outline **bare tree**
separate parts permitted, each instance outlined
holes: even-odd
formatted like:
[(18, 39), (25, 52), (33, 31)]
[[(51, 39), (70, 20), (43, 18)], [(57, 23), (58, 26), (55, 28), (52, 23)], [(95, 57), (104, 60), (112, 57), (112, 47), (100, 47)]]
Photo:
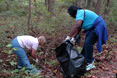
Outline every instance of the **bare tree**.
[(4, 1), (6, 4), (6, 8), (8, 11), (9, 7), (8, 1), (4, 0)]
[(92, 4), (92, 0), (88, 0), (86, 8), (89, 9), (91, 9)]
[(77, 0), (76, 2), (78, 7), (81, 7), (81, 0)]
[(29, 0), (29, 11), (28, 22), (28, 30), (30, 30), (30, 26), (31, 20), (31, 0)]
[(77, 0), (73, 0), (72, 4), (73, 2), (73, 5), (77, 6)]
[(96, 6), (95, 12), (98, 14), (100, 14), (101, 4), (102, 0), (98, 0)]
[(106, 0), (105, 8), (104, 13), (104, 14), (108, 14), (109, 10), (109, 6), (111, 1), (110, 0)]
[(48, 11), (49, 12), (52, 14), (53, 12), (53, 8), (55, 0), (45, 0), (45, 4)]
[(81, 1), (82, 5), (81, 3), (82, 7), (82, 8), (86, 8), (86, 6), (87, 0), (81, 0), (82, 2)]

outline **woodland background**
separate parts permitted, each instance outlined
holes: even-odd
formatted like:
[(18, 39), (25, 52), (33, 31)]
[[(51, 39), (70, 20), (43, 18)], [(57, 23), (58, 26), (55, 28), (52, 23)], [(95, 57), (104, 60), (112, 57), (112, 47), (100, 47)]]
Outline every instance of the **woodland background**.
[[(75, 5), (82, 8), (91, 10), (95, 12), (103, 17), (107, 25), (109, 39), (106, 45), (103, 45), (103, 51), (100, 53), (97, 52), (96, 47), (94, 47), (94, 52), (95, 62), (96, 68), (86, 73), (82, 78), (116, 78), (117, 72), (117, 56), (116, 58), (117, 50), (117, 1), (115, 0), (0, 0), (0, 78), (63, 78), (61, 73), (60, 71), (60, 67), (55, 55), (55, 48), (65, 39), (71, 28), (74, 24), (75, 23), (75, 19), (71, 18), (67, 12), (68, 7), (72, 5)], [(31, 35), (35, 37), (37, 37), (41, 35), (43, 35), (47, 38), (47, 42), (46, 47), (42, 48), (39, 48), (37, 54), (39, 59), (39, 63), (34, 63), (30, 57), (30, 55), (27, 51), (27, 54), (32, 65), (42, 72), (37, 76), (38, 75), (29, 74), (25, 71), (24, 72), (25, 68), (21, 70), (19, 70), (15, 69), (17, 64), (17, 58), (14, 54), (10, 48), (10, 44), (12, 39), (20, 35)], [(82, 37), (80, 45), (74, 46), (78, 51), (79, 52), (81, 52), (83, 45), (84, 40), (86, 35), (82, 33), (81, 35)]]

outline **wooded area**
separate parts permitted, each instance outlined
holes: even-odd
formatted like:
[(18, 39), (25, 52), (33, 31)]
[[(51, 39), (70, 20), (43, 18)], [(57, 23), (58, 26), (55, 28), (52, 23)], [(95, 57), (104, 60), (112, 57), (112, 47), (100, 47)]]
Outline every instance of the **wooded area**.
[[(68, 13), (67, 10), (69, 6), (74, 5), (75, 5), (84, 9), (88, 9), (93, 11), (102, 16), (104, 19), (107, 25), (107, 27), (109, 39), (106, 45), (103, 46), (103, 51), (100, 53), (97, 52), (96, 47), (94, 47), (94, 55), (96, 63), (96, 68), (86, 73), (82, 78), (116, 78), (117, 74), (117, 56), (116, 58), (117, 50), (117, 9), (116, 11), (117, 5), (117, 1), (115, 0), (0, 0), (0, 78), (63, 78), (62, 74), (60, 70), (60, 66), (56, 58), (55, 52), (55, 48), (63, 41), (69, 32), (71, 28), (74, 24), (75, 23), (75, 19), (71, 18)], [(39, 59), (39, 63), (38, 64), (33, 62), (29, 56), (29, 59), (31, 64), (41, 71), (41, 73), (37, 75), (29, 74), (26, 72), (24, 72), (24, 69), (20, 70), (15, 69), (17, 64), (17, 61), (16, 56), (9, 47), (9, 43), (10, 44), (12, 39), (20, 35), (31, 35), (35, 37), (37, 37), (41, 35), (44, 35), (47, 39), (47, 43), (45, 48), (38, 49), (37, 54)], [(80, 52), (81, 52), (85, 37), (84, 39), (85, 34), (82, 33), (81, 43), (74, 47)]]

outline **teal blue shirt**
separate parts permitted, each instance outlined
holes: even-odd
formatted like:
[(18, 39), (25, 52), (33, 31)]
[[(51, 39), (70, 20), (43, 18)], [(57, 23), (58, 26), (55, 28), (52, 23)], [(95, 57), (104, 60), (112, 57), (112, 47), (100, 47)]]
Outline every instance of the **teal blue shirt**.
[[(86, 30), (90, 28), (95, 20), (98, 16), (97, 14), (92, 11), (88, 10), (84, 9), (86, 10), (82, 9), (81, 10), (77, 10), (76, 18), (76, 22), (78, 20), (83, 20), (84, 21), (82, 27), (82, 28)], [(85, 19), (84, 16), (84, 10), (85, 12)]]

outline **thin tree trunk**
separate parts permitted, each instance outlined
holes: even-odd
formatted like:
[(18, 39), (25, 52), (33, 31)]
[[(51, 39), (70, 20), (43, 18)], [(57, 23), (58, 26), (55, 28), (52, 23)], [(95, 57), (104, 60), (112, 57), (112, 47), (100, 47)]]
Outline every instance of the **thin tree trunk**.
[(98, 14), (100, 14), (100, 12), (102, 0), (98, 0), (96, 6), (95, 12)]
[(86, 8), (89, 9), (91, 8), (92, 4), (92, 0), (88, 0)]
[(86, 4), (87, 0), (83, 0), (82, 6), (83, 4), (82, 8), (86, 8)]
[(5, 2), (7, 6), (6, 7), (7, 10), (9, 10), (9, 5), (7, 1), (5, 0), (3, 1)]
[(77, 0), (77, 6), (80, 7), (81, 7), (81, 0)]
[(45, 5), (47, 9), (48, 12), (48, 0), (45, 0)]
[(53, 13), (53, 12), (54, 0), (48, 0), (48, 10), (52, 15)]
[(48, 12), (51, 12), (49, 13), (53, 14), (53, 10), (54, 2), (56, 1), (52, 0), (45, 0), (45, 4)]
[(77, 0), (75, 0), (74, 2), (73, 0), (73, 5), (77, 6)]
[(30, 26), (31, 18), (31, 0), (29, 0), (29, 11), (28, 22), (28, 30), (30, 30)]
[(104, 14), (108, 14), (109, 10), (110, 0), (107, 0), (106, 3), (105, 7)]
[(96, 4), (94, 0), (92, 2), (93, 9), (94, 8), (96, 8)]

